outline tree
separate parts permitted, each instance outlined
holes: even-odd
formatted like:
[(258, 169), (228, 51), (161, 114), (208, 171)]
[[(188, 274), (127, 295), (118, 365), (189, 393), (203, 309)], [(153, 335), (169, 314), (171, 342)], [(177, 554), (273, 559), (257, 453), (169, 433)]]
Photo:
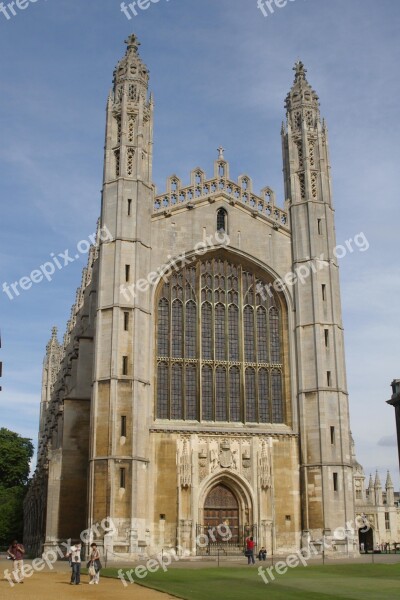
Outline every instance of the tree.
[(34, 448), (31, 439), (20, 437), (20, 435), (5, 428), (0, 428), (0, 483), (3, 487), (8, 488), (21, 485), (25, 485), (28, 481), (30, 469), (30, 461), (33, 455)]
[(30, 461), (33, 455), (34, 450), (32, 440), (22, 437), (18, 434), (2, 427), (0, 430), (0, 545), (7, 546), (12, 539), (16, 538), (21, 540), (23, 531), (23, 501), (27, 488), (30, 469)]

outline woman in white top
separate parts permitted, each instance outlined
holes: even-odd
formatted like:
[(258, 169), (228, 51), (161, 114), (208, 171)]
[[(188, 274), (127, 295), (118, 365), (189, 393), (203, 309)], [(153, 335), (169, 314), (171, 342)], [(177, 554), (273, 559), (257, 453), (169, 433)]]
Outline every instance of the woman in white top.
[(100, 554), (96, 544), (92, 542), (91, 546), (91, 550), (89, 558), (89, 569), (94, 568), (94, 574), (90, 574), (90, 579), (89, 584), (99, 584), (99, 577), (101, 566), (100, 558)]

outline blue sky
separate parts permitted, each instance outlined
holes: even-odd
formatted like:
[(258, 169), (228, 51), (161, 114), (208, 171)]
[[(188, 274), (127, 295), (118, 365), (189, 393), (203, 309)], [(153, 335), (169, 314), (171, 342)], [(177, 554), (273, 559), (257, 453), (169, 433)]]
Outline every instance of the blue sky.
[[(0, 285), (18, 280), (56, 254), (73, 249), (93, 232), (100, 208), (106, 99), (115, 65), (125, 51), (124, 40), (131, 31), (140, 36), (142, 57), (150, 69), (151, 87), (155, 96), (155, 135), (154, 180), (161, 193), (167, 176), (175, 172), (187, 183), (190, 170), (199, 165), (211, 174), (217, 146), (224, 145), (234, 179), (243, 172), (252, 176), (256, 191), (267, 185), (276, 190), (280, 206), (283, 202), (280, 126), (284, 115), (284, 100), (293, 80), (292, 66), (299, 57), (307, 67), (309, 81), (319, 95), (329, 130), (338, 244), (363, 231), (370, 245), (368, 251), (350, 253), (341, 260), (341, 284), (352, 429), (359, 459), (368, 474), (378, 468), (383, 478), (388, 468), (399, 488), (394, 412), (384, 401), (390, 397), (390, 381), (400, 377), (400, 302), (399, 240), (400, 202), (397, 187), (399, 166), (399, 48), (400, 4), (395, 0), (293, 0), (265, 18), (257, 6), (257, 0), (161, 0), (128, 21), (120, 9), (120, 0), (38, 0), (8, 19), (0, 12), (0, 126), (1, 130), (0, 165), (1, 210), (0, 215)], [(36, 440), (43, 354), (53, 325), (58, 325), (61, 339), (87, 257), (82, 257), (56, 273), (52, 281), (35, 284), (12, 301), (0, 289), (0, 319), (3, 369), (0, 424)]]

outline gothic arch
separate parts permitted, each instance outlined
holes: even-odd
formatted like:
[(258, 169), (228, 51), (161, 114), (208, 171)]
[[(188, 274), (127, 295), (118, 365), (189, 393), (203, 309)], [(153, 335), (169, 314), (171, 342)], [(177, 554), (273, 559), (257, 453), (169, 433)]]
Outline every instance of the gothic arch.
[(202, 481), (199, 487), (198, 502), (198, 524), (204, 524), (204, 508), (207, 497), (212, 490), (219, 485), (223, 485), (231, 491), (237, 500), (239, 508), (239, 517), (241, 525), (252, 525), (256, 519), (256, 507), (255, 498), (251, 488), (246, 480), (240, 475), (227, 470), (223, 470), (215, 474), (211, 474)]
[(289, 340), (289, 310), (284, 294), (275, 291), (271, 274), (246, 258), (241, 258), (224, 248), (218, 248), (181, 267), (177, 266), (159, 284), (155, 298), (156, 329), (155, 352), (155, 418), (164, 420), (274, 424), (291, 424)]

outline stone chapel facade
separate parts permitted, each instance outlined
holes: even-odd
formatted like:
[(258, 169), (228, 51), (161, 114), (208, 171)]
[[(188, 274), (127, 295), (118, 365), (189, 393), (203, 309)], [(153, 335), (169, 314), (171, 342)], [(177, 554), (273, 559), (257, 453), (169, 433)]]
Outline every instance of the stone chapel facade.
[(133, 34), (127, 41), (127, 52), (116, 68), (107, 107), (104, 175), (100, 227), (106, 227), (111, 236), (92, 247), (62, 345), (53, 329), (44, 364), (37, 468), (25, 504), (25, 543), (35, 553), (50, 548), (111, 516), (115, 529), (92, 534), (111, 556), (148, 556), (165, 548), (185, 548), (198, 555), (213, 549), (198, 546), (199, 535), (221, 524), (229, 525), (233, 535), (225, 549), (240, 551), (248, 534), (271, 552), (288, 552), (322, 539), (330, 540), (335, 529), (355, 519), (353, 472), (339, 282), (329, 159), (327, 129), (320, 116), (318, 96), (309, 85), (302, 62), (295, 64), (295, 80), (286, 98), (286, 121), (281, 127), (286, 205), (280, 209), (269, 186), (256, 195), (249, 175), (233, 181), (221, 147), (210, 179), (200, 167), (192, 171), (189, 185), (183, 185), (177, 174), (169, 178), (166, 191), (157, 196), (152, 179), (153, 101), (148, 92), (149, 73), (138, 53), (138, 41)]

